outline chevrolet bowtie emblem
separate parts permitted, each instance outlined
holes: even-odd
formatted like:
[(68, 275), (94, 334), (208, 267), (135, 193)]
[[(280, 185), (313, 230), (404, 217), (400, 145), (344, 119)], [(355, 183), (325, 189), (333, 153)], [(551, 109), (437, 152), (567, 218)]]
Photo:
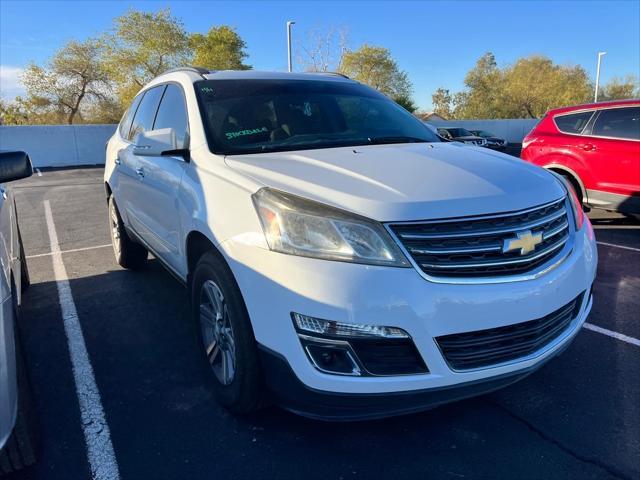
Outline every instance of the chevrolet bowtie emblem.
[(542, 233), (532, 234), (531, 230), (526, 230), (516, 233), (516, 238), (509, 238), (504, 240), (503, 245), (503, 253), (505, 253), (520, 250), (520, 255), (525, 255), (535, 250), (536, 246), (543, 241), (543, 237)]

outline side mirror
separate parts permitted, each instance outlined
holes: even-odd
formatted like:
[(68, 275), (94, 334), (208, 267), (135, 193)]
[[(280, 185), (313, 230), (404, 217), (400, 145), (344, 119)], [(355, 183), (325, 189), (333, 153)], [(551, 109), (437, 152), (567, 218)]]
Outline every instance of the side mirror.
[(33, 174), (32, 165), (29, 157), (24, 151), (0, 151), (0, 183), (4, 183), (29, 177)]
[(185, 157), (188, 155), (187, 138), (178, 139), (176, 131), (172, 128), (161, 129), (143, 132), (137, 135), (133, 149), (133, 154), (140, 156), (181, 156)]

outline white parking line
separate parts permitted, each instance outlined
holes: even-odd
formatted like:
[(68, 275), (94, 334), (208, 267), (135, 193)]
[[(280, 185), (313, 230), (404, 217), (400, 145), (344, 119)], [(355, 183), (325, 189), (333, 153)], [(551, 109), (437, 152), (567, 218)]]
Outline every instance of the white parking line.
[(584, 323), (583, 327), (587, 329), (616, 339), (636, 346), (640, 347), (640, 339), (638, 339), (610, 330), (588, 323)]
[(640, 248), (637, 248), (625, 246), (603, 242), (598, 241), (597, 244), (612, 247), (628, 250), (638, 252), (640, 252)]
[(50, 256), (56, 254), (63, 254), (83, 251), (103, 248), (112, 247), (112, 244), (103, 244), (105, 245), (100, 245), (88, 247), (79, 248), (66, 250), (62, 250), (57, 252), (51, 252), (39, 254), (29, 255), (28, 254), (25, 258), (29, 259), (41, 257)]
[(42, 175), (42, 174), (39, 168), (35, 168), (35, 170), (37, 174), (37, 176), (41, 177)]
[(65, 266), (63, 262), (49, 200), (45, 200), (44, 204), (46, 220), (51, 247), (54, 276), (56, 281), (64, 327), (67, 339), (78, 401), (80, 407), (81, 421), (87, 449), (87, 455), (93, 479), (100, 480), (116, 480), (120, 478), (119, 470), (115, 455), (98, 388), (95, 379), (71, 290)]

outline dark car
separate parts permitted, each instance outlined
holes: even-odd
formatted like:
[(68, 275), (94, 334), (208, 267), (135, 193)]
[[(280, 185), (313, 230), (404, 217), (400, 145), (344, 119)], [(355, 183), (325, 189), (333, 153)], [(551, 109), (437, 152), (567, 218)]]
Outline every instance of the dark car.
[(446, 139), (450, 140), (478, 146), (487, 146), (487, 141), (483, 138), (475, 135), (469, 131), (463, 128), (455, 127), (438, 127), (438, 135)]
[(506, 149), (507, 143), (505, 139), (498, 137), (491, 133), (485, 130), (470, 130), (471, 133), (479, 137), (484, 138), (487, 142), (486, 147), (497, 150), (502, 151)]

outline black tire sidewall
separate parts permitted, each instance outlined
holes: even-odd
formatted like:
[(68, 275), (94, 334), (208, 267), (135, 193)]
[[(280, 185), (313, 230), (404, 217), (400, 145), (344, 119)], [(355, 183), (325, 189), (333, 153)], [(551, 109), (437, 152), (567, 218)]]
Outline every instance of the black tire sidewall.
[[(245, 304), (238, 286), (229, 268), (223, 260), (213, 253), (205, 253), (198, 262), (193, 274), (193, 280), (191, 284), (191, 313), (203, 364), (207, 371), (207, 375), (211, 378), (219, 403), (237, 413), (247, 413), (256, 409), (260, 402), (261, 384), (258, 357), (255, 339)], [(234, 380), (228, 385), (223, 385), (215, 376), (206, 357), (200, 324), (200, 313), (199, 313), (201, 289), (206, 280), (212, 280), (218, 285), (225, 299), (229, 314), (234, 336), (236, 352), (236, 370)]]
[[(124, 268), (131, 269), (138, 269), (144, 267), (147, 261), (148, 252), (145, 247), (131, 240), (124, 226), (117, 204), (113, 195), (110, 195), (108, 203), (108, 217), (110, 233), (113, 247), (114, 255), (118, 264)], [(117, 241), (119, 245), (119, 251), (116, 251), (116, 240), (113, 235), (112, 214), (112, 209), (117, 219), (117, 226), (119, 234)]]

